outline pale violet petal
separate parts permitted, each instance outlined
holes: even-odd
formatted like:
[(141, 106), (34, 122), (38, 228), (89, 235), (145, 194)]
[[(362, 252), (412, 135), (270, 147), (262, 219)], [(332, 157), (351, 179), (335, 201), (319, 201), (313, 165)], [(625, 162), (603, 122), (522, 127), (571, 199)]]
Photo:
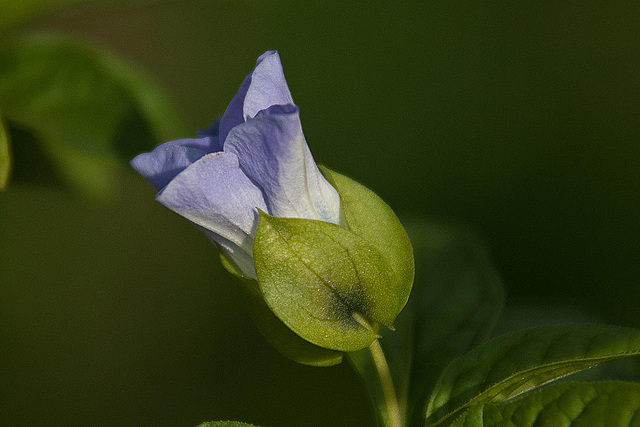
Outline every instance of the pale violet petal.
[(216, 243), (219, 249), (230, 259), (234, 262), (243, 273), (246, 276), (257, 280), (257, 276), (255, 270), (252, 253), (248, 253), (233, 243), (214, 234), (205, 230), (203, 230), (212, 242)]
[(179, 173), (206, 154), (210, 152), (211, 144), (210, 138), (185, 139), (167, 142), (157, 147), (151, 152), (138, 155), (130, 162), (131, 166), (141, 175), (158, 191), (162, 188)]
[(232, 153), (221, 152), (206, 155), (179, 174), (160, 191), (156, 197), (157, 201), (199, 226), (214, 234), (209, 237), (217, 235), (230, 242), (250, 255), (252, 254), (253, 236), (257, 227), (258, 209), (267, 210), (261, 190), (243, 173), (239, 166), (237, 157)]
[(257, 64), (252, 74), (251, 82), (246, 95), (243, 107), (244, 120), (255, 117), (259, 112), (268, 108), (273, 105), (277, 105), (294, 104), (286, 82), (283, 70), (279, 56), (276, 51), (269, 51), (258, 58)]
[(297, 107), (290, 104), (274, 106), (257, 114), (256, 118), (247, 120), (244, 124), (237, 126), (230, 132), (225, 143), (225, 152), (233, 153), (238, 157), (240, 166), (247, 176), (261, 187), (270, 214), (274, 216), (296, 218), (316, 219), (339, 224), (340, 212), (340, 203), (338, 194), (322, 175), (316, 165), (303, 136)]
[(220, 127), (220, 139), (223, 145), (230, 130), (250, 118), (255, 117), (258, 112), (273, 105), (293, 103), (291, 95), (286, 82), (278, 53), (274, 51), (267, 51), (258, 58), (254, 69), (244, 80), (237, 93), (229, 104), (221, 120)]

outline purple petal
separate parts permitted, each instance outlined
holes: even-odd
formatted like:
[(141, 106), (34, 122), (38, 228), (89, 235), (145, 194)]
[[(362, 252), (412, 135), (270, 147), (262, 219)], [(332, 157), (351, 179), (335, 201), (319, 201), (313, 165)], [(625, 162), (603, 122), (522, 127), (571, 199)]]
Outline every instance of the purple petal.
[(185, 139), (171, 141), (160, 145), (151, 152), (138, 155), (131, 162), (132, 167), (139, 173), (158, 191), (162, 188), (178, 174), (188, 166), (200, 159), (204, 155), (210, 153), (215, 146), (217, 142), (210, 137), (205, 138)]
[(292, 104), (293, 101), (286, 82), (278, 53), (274, 51), (267, 51), (258, 58), (254, 70), (245, 78), (238, 91), (228, 106), (221, 120), (220, 127), (220, 139), (223, 145), (230, 130), (250, 118), (255, 117), (258, 112), (278, 104)]
[(225, 152), (233, 153), (238, 157), (240, 165), (245, 174), (263, 190), (269, 213), (273, 216), (322, 220), (339, 224), (340, 204), (338, 193), (322, 176), (314, 161), (303, 136), (297, 107), (290, 105), (277, 105), (259, 113), (256, 118), (247, 120), (247, 122), (234, 128), (228, 135), (225, 145)]
[(239, 268), (246, 276), (257, 280), (252, 254), (247, 252), (236, 245), (225, 239), (206, 230), (202, 229), (210, 240), (215, 243), (218, 247), (227, 257), (229, 259), (233, 260)]
[[(208, 236), (231, 252), (240, 250), (244, 252), (244, 257), (252, 255), (253, 236), (257, 225), (257, 208), (264, 210), (267, 209), (261, 192), (241, 170), (236, 155), (229, 153), (216, 153), (206, 155), (179, 174), (163, 188), (155, 200), (209, 232)], [(237, 264), (243, 264), (239, 256), (234, 257), (230, 254)]]

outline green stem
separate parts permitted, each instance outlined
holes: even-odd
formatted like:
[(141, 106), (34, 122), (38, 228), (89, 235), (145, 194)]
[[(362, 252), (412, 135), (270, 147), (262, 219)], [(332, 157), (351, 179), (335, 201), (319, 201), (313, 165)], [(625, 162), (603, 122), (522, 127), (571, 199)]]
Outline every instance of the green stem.
[(388, 418), (389, 427), (402, 427), (403, 425), (402, 414), (398, 402), (391, 374), (384, 354), (378, 339), (375, 339), (369, 347), (381, 384), (385, 400)]

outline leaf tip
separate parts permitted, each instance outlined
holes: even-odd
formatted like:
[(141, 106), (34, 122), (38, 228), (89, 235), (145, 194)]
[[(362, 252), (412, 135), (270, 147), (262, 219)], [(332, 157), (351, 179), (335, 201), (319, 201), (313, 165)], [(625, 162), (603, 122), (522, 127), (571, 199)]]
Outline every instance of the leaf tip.
[(354, 320), (360, 325), (366, 329), (371, 332), (376, 333), (376, 332), (373, 327), (367, 320), (362, 313), (361, 313), (357, 311), (353, 311), (351, 315)]

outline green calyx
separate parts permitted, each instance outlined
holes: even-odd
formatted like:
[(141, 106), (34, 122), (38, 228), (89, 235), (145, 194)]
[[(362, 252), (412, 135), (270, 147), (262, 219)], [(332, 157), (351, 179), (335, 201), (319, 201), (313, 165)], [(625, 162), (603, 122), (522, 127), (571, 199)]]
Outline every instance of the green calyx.
[(414, 256), (410, 240), (404, 228), (391, 208), (371, 190), (349, 178), (320, 165), (321, 171), (325, 177), (336, 189), (340, 196), (342, 209), (347, 228), (374, 246), (385, 259), (388, 267), (395, 280), (387, 286), (393, 291), (397, 298), (397, 311), (400, 312), (407, 302), (414, 280)]
[(407, 301), (413, 278), (413, 256), (408, 237), (390, 208), (371, 191), (346, 177), (324, 168), (323, 172), (340, 194), (346, 228), (333, 224), (314, 220), (271, 217), (261, 211), (254, 242), (254, 262), (260, 291), (266, 303), (275, 316), (297, 335), (316, 346), (337, 351), (354, 351), (367, 347), (376, 337), (379, 324), (393, 329), (393, 321)]

